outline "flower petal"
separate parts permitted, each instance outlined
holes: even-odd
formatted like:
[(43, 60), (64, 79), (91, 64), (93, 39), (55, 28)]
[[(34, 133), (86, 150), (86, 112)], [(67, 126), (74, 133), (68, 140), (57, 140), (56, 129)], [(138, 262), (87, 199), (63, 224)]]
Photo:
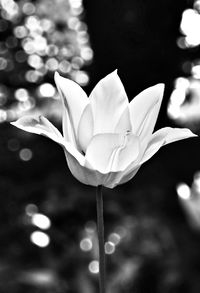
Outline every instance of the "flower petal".
[(85, 108), (80, 119), (79, 125), (78, 128), (77, 136), (79, 148), (85, 153), (91, 139), (92, 139), (93, 133), (94, 120), (93, 118), (92, 111), (90, 103), (85, 107)]
[(93, 137), (87, 149), (86, 154), (86, 162), (89, 162), (91, 164), (92, 168), (104, 174), (111, 172), (117, 172), (122, 171), (132, 162), (138, 157), (139, 153), (139, 140), (136, 136), (128, 134), (124, 135), (122, 134), (106, 133), (104, 134), (98, 134)]
[(148, 88), (143, 91), (132, 100), (129, 105), (130, 109), (133, 132), (134, 133), (142, 138), (146, 136), (146, 134), (152, 133), (157, 119), (161, 104), (163, 96), (164, 88), (164, 84), (158, 84), (156, 85)]
[(83, 164), (80, 164), (80, 161), (66, 149), (64, 149), (66, 158), (68, 165), (69, 168), (73, 176), (82, 183), (85, 184), (93, 186), (97, 186), (102, 184), (103, 178), (104, 175), (94, 170), (89, 168)]
[(122, 135), (118, 134), (111, 133), (107, 133), (105, 134), (98, 134), (94, 136), (93, 137), (86, 151), (86, 161), (90, 163), (93, 167), (95, 169), (102, 173), (109, 173), (111, 170), (111, 164), (110, 162), (112, 158), (114, 152), (123, 144), (123, 140)]
[(125, 110), (123, 112), (115, 128), (114, 132), (117, 133), (121, 133), (132, 132), (132, 127), (130, 117), (130, 113), (128, 105)]
[(143, 157), (141, 161), (141, 164), (148, 160), (149, 159), (164, 145), (174, 142), (184, 139), (197, 136), (188, 129), (184, 128), (183, 129), (179, 128), (177, 128), (165, 127), (155, 132), (152, 136), (151, 140), (150, 140), (147, 148)]
[(89, 162), (86, 162), (85, 157), (74, 148), (72, 144), (69, 143), (64, 140), (60, 132), (43, 116), (35, 117), (26, 116), (21, 118), (18, 121), (10, 123), (13, 125), (23, 130), (33, 133), (42, 135), (47, 137), (53, 140), (59, 144), (63, 147), (68, 165), (71, 172), (76, 179), (85, 184), (94, 186), (103, 185), (109, 188), (112, 188), (118, 184), (119, 180), (118, 178), (121, 177), (122, 172), (111, 172), (107, 174), (103, 174), (98, 171), (93, 169)]
[(111, 172), (104, 174), (96, 170), (94, 170), (85, 165), (85, 166), (80, 165), (79, 163), (74, 156), (71, 156), (66, 150), (65, 153), (68, 166), (73, 176), (82, 183), (87, 185), (96, 186), (102, 185), (108, 188), (113, 188), (119, 184), (121, 184), (120, 181), (123, 177), (123, 172)]
[(89, 100), (86, 94), (80, 86), (76, 83), (66, 78), (62, 77), (56, 72), (55, 75), (55, 82), (62, 99), (64, 111), (63, 109), (63, 134), (64, 136), (67, 140), (75, 142), (76, 141), (75, 137), (76, 137), (79, 121), (84, 109), (88, 103), (90, 101)]
[(128, 165), (135, 162), (138, 157), (140, 153), (140, 145), (139, 138), (136, 136), (132, 134), (127, 133), (124, 137), (124, 141), (122, 146), (118, 149), (115, 156), (115, 160), (113, 163), (112, 170), (115, 171), (122, 171), (126, 169)]
[(12, 125), (16, 126), (16, 127), (26, 131), (29, 132), (46, 136), (53, 140), (57, 142), (61, 139), (62, 139), (62, 136), (58, 129), (54, 127), (54, 126), (49, 120), (42, 116), (37, 117), (27, 116), (23, 116), (25, 117), (20, 118), (15, 122), (11, 122)]
[(17, 122), (12, 122), (11, 124), (25, 131), (45, 136), (51, 139), (61, 145), (64, 149), (66, 151), (72, 155), (79, 163), (80, 164), (84, 166), (85, 162), (85, 160), (84, 156), (75, 149), (72, 144), (69, 143), (65, 141), (60, 132), (54, 127), (52, 123), (48, 121), (49, 120), (42, 116), (38, 117), (25, 116), (15, 121)]
[(116, 126), (123, 112), (128, 104), (128, 99), (125, 90), (116, 70), (108, 75), (99, 82), (95, 87), (90, 95), (90, 102), (92, 107), (93, 117), (95, 117), (94, 124), (94, 134), (103, 133), (110, 133), (114, 132)]
[(131, 166), (133, 167), (129, 170), (124, 171), (124, 172), (119, 179), (119, 181), (118, 181), (116, 185), (116, 183), (115, 181), (116, 186), (117, 185), (120, 185), (123, 184), (127, 182), (134, 177), (139, 170), (141, 166), (142, 165), (134, 165), (136, 166)]

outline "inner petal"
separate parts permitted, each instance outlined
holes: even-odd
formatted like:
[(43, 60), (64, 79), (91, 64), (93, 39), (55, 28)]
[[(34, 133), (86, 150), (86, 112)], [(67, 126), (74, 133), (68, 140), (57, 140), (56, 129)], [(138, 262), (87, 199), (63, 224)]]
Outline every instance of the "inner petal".
[(129, 132), (128, 131), (124, 137), (124, 142), (122, 146), (117, 150), (115, 156), (115, 160), (112, 166), (111, 170), (114, 171), (122, 171), (126, 169), (129, 164), (134, 163), (134, 161), (138, 158), (140, 151), (140, 147), (139, 138)]
[(79, 148), (85, 153), (88, 145), (92, 138), (93, 134), (93, 129), (94, 121), (92, 113), (91, 105), (89, 104), (88, 103), (84, 110), (79, 122), (77, 135)]
[(130, 111), (128, 105), (125, 110), (123, 112), (120, 118), (119, 119), (117, 124), (115, 128), (115, 133), (121, 133), (132, 132), (132, 128), (130, 116)]
[[(158, 115), (163, 96), (164, 86), (163, 84), (157, 84), (157, 85), (150, 87), (146, 89), (140, 93), (131, 101), (129, 105), (130, 109), (132, 126), (133, 128), (133, 132), (138, 135), (140, 135), (142, 130), (146, 128), (150, 128), (149, 131), (152, 132)], [(149, 115), (151, 119), (148, 119)]]
[(121, 81), (118, 75), (116, 70), (101, 80), (95, 87), (92, 92), (89, 98), (90, 98), (91, 108), (92, 106), (93, 117), (95, 117), (94, 124), (94, 134), (103, 133), (113, 133), (118, 122), (123, 112), (128, 104), (128, 99), (125, 90)]
[(108, 173), (112, 171), (115, 172), (124, 170), (127, 166), (129, 164), (137, 158), (139, 153), (139, 139), (134, 135), (126, 133), (126, 134), (105, 133), (103, 134), (98, 134), (93, 137), (86, 151), (86, 161), (90, 163), (92, 167), (102, 173)]

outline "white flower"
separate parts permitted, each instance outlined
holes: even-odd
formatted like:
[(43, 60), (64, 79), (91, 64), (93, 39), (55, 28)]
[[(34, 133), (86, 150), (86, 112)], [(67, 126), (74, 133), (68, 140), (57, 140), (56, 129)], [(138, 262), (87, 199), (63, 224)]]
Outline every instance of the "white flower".
[(111, 188), (128, 181), (134, 176), (142, 164), (153, 156), (163, 145), (183, 139), (195, 136), (189, 129), (184, 129), (165, 127), (153, 133), (154, 128), (158, 115), (163, 95), (164, 88), (164, 84), (158, 84), (143, 91), (129, 103), (127, 96), (122, 83), (116, 70), (101, 80), (95, 87), (88, 98), (86, 94), (78, 84), (55, 73), (55, 81), (62, 100), (63, 110), (63, 135), (43, 116), (36, 118), (28, 116), (20, 118), (18, 121), (11, 123), (15, 126), (26, 131), (46, 136), (58, 143), (63, 147), (68, 165), (72, 174), (82, 183), (94, 186), (102, 185)]

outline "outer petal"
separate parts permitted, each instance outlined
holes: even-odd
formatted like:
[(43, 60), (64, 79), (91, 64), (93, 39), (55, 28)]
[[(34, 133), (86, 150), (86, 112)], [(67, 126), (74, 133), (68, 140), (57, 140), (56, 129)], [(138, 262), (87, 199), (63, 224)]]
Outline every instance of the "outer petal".
[(164, 84), (157, 84), (157, 85), (150, 87), (143, 91), (137, 96), (132, 100), (129, 106), (130, 108), (131, 118), (133, 133), (134, 133), (142, 138), (143, 138), (150, 135), (148, 134), (152, 134), (158, 115), (160, 108), (163, 96), (164, 86)]
[(107, 174), (106, 175), (92, 169), (88, 162), (86, 165), (85, 157), (78, 152), (72, 145), (64, 140), (61, 134), (46, 118), (41, 116), (36, 118), (34, 117), (27, 116), (21, 118), (17, 121), (12, 123), (11, 124), (23, 130), (33, 133), (42, 135), (47, 137), (53, 140), (62, 146), (64, 150), (69, 168), (74, 177), (83, 183), (88, 185), (97, 186), (103, 184), (106, 178)]
[(125, 183), (134, 177), (138, 171), (141, 166), (141, 162), (140, 162), (142, 154), (140, 148), (140, 152), (136, 160), (130, 162), (130, 163), (126, 168), (126, 169), (121, 172), (116, 176), (115, 180), (112, 181), (114, 182), (111, 182), (110, 188), (112, 188), (116, 186), (117, 185), (123, 184)]
[(150, 140), (147, 148), (143, 157), (141, 161), (141, 164), (148, 160), (149, 159), (164, 145), (177, 141), (188, 138), (197, 136), (188, 129), (184, 128), (183, 129), (177, 128), (165, 127), (155, 132), (152, 136), (151, 140)]
[(114, 132), (116, 126), (123, 112), (128, 104), (128, 99), (125, 90), (121, 81), (118, 75), (116, 70), (101, 80), (95, 87), (92, 92), (90, 96), (90, 102), (92, 107), (93, 117), (95, 117), (94, 122), (94, 134), (103, 133), (110, 133)]
[(94, 124), (94, 120), (90, 103), (85, 107), (85, 108), (80, 119), (80, 120), (78, 128), (77, 137), (79, 148), (85, 153), (91, 139), (92, 139), (93, 133)]
[(93, 137), (87, 149), (86, 154), (86, 162), (89, 162), (93, 169), (95, 169), (104, 174), (112, 172), (117, 172), (122, 171), (132, 162), (138, 157), (139, 153), (139, 140), (136, 136), (127, 134), (126, 135), (110, 133), (104, 134), (98, 134)]
[(80, 164), (80, 162), (72, 155), (65, 149), (64, 148), (65, 152), (66, 158), (68, 165), (69, 168), (73, 176), (82, 183), (88, 185), (94, 186), (103, 185), (103, 183), (105, 180), (106, 175), (92, 169), (88, 166), (83, 165), (85, 164)]
[(62, 136), (58, 129), (54, 127), (54, 126), (49, 120), (42, 116), (36, 117), (29, 116), (25, 116), (21, 118), (20, 118), (15, 122), (11, 122), (12, 125), (16, 126), (16, 127), (26, 131), (29, 132), (46, 136), (53, 140), (57, 142), (61, 139), (62, 139)]
[(78, 161), (72, 156), (67, 152), (65, 150), (65, 153), (69, 168), (74, 177), (82, 183), (88, 185), (95, 186), (102, 185), (108, 188), (113, 188), (118, 185), (126, 182), (132, 178), (135, 175), (139, 168), (136, 170), (132, 172), (131, 177), (130, 174), (126, 175), (123, 171), (119, 172), (110, 172), (107, 174), (103, 174), (99, 171), (93, 170), (85, 166), (80, 165)]
[(89, 101), (89, 100), (86, 94), (79, 85), (71, 80), (61, 77), (56, 71), (55, 76), (55, 82), (62, 99), (63, 105), (63, 132), (64, 136), (68, 141), (73, 142), (76, 146), (76, 137), (79, 121), (84, 109)]
[(141, 166), (142, 165), (135, 165), (135, 166), (130, 169), (131, 170), (126, 170), (121, 176), (119, 179), (119, 180), (116, 185), (120, 185), (125, 183), (132, 179), (136, 174)]
[(47, 137), (51, 139), (61, 145), (64, 149), (66, 151), (72, 155), (79, 163), (79, 164), (83, 165), (85, 164), (85, 160), (84, 156), (79, 153), (71, 144), (66, 142), (63, 138), (60, 132), (54, 127), (52, 123), (48, 121), (49, 120), (42, 116), (36, 118), (34, 117), (26, 116), (19, 119), (15, 122), (10, 123), (19, 128), (28, 132), (29, 132), (42, 135)]

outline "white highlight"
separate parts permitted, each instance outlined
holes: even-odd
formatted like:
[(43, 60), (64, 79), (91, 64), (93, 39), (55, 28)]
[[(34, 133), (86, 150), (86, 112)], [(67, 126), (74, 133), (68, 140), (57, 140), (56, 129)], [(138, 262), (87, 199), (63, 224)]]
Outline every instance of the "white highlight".
[(46, 230), (50, 228), (51, 224), (51, 223), (50, 219), (46, 216), (42, 214), (38, 213), (37, 213), (33, 214), (33, 215), (31, 219), (32, 224), (36, 226), (41, 229)]
[(39, 92), (40, 96), (45, 97), (52, 97), (56, 94), (56, 90), (54, 86), (49, 83), (46, 83), (42, 84), (39, 88)]
[(179, 185), (178, 183), (176, 190), (179, 197), (184, 200), (188, 200), (190, 199), (191, 195), (190, 189), (188, 185), (184, 183), (180, 183)]
[(39, 231), (35, 231), (31, 234), (30, 238), (31, 242), (38, 246), (44, 248), (42, 247), (46, 247), (48, 246), (50, 242), (50, 238), (49, 237), (46, 233)]
[(198, 12), (196, 10), (192, 9), (187, 9), (183, 12), (182, 17), (181, 24), (180, 26), (181, 30), (186, 37), (185, 38), (187, 45), (192, 47), (196, 46), (200, 44), (200, 16)]

